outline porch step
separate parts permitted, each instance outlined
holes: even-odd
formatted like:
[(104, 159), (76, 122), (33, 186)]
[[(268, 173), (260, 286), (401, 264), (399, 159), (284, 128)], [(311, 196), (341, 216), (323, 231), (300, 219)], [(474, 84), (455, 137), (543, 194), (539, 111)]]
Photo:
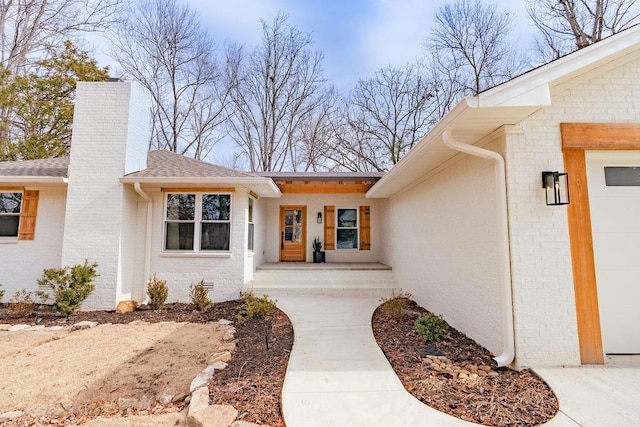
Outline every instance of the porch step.
[(287, 269), (282, 266), (271, 269), (259, 268), (254, 274), (254, 278), (249, 287), (255, 295), (316, 295), (339, 294), (375, 295), (381, 298), (386, 298), (402, 293), (390, 267), (380, 268), (370, 268), (374, 266), (378, 266), (382, 264), (363, 265), (360, 269), (352, 265), (339, 268), (330, 264), (324, 267), (316, 265), (305, 266), (300, 265)]

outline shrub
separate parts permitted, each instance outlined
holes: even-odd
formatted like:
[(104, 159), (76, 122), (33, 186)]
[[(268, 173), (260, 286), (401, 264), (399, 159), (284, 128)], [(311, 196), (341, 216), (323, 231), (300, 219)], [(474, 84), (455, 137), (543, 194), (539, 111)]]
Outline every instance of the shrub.
[(0, 303), (2, 302), (4, 295), (5, 291), (3, 289), (2, 291), (2, 286), (0, 283)]
[(149, 304), (153, 310), (159, 310), (163, 306), (167, 299), (168, 295), (168, 288), (166, 284), (166, 280), (159, 280), (154, 273), (154, 276), (148, 280), (147, 287), (147, 293), (150, 300)]
[[(52, 290), (54, 299), (53, 308), (56, 311), (68, 317), (79, 310), (82, 303), (95, 289), (93, 281), (98, 275), (96, 270), (97, 263), (90, 264), (85, 260), (84, 264), (78, 264), (71, 267), (48, 269), (44, 270), (42, 279), (37, 280), (40, 286), (47, 287)], [(44, 299), (49, 299), (49, 295), (44, 292), (38, 292), (38, 296)]]
[(276, 301), (269, 299), (267, 295), (265, 295), (260, 298), (256, 297), (251, 294), (244, 294), (243, 297), (245, 301), (242, 306), (240, 312), (243, 317), (255, 319), (259, 318), (269, 320), (274, 313), (276, 306)]
[(446, 336), (449, 326), (445, 320), (440, 316), (429, 313), (425, 313), (416, 319), (415, 324), (418, 334), (424, 338), (428, 342), (439, 342)]
[(193, 309), (199, 311), (204, 311), (210, 306), (212, 302), (208, 296), (208, 291), (204, 284), (202, 280), (196, 284), (191, 283), (190, 288), (190, 295)]
[(399, 295), (393, 296), (389, 299), (383, 298), (380, 301), (384, 304), (383, 308), (393, 319), (400, 320), (403, 316), (406, 309), (412, 297), (410, 293), (406, 292)]
[(18, 318), (26, 316), (33, 312), (35, 305), (32, 293), (23, 289), (16, 292), (9, 302), (9, 315), (14, 318)]

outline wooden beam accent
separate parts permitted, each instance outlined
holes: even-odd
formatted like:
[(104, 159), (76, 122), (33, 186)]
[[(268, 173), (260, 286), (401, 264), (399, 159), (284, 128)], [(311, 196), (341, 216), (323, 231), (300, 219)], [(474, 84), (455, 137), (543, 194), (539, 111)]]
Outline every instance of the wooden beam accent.
[(231, 187), (178, 187), (174, 188), (166, 187), (162, 187), (161, 190), (162, 192), (185, 193), (231, 193), (235, 192), (235, 188)]
[(640, 150), (640, 124), (630, 123), (560, 123), (561, 128), (563, 149), (602, 150)]
[(602, 342), (593, 248), (593, 241), (588, 190), (585, 154), (584, 149), (563, 149), (565, 170), (569, 175), (569, 190), (571, 202), (568, 206), (568, 219), (571, 249), (578, 331), (581, 359), (582, 364), (604, 364), (604, 352)]
[(282, 193), (295, 194), (365, 194), (372, 186), (374, 182), (364, 182), (359, 184), (351, 182), (314, 182), (312, 181), (307, 183), (303, 182), (276, 182)]
[(249, 195), (255, 199), (259, 199), (259, 197), (255, 192), (251, 191), (249, 191)]
[(20, 192), (25, 191), (25, 188), (23, 187), (0, 187), (0, 192)]

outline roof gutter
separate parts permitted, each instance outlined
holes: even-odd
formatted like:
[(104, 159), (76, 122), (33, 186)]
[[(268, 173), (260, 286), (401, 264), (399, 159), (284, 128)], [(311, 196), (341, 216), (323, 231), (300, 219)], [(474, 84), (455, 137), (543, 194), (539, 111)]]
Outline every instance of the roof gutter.
[(134, 187), (135, 191), (145, 200), (147, 204), (146, 221), (145, 238), (144, 257), (144, 280), (148, 280), (150, 276), (151, 250), (152, 226), (153, 202), (150, 196), (142, 190), (139, 182), (135, 182)]
[(444, 144), (451, 149), (493, 162), (496, 184), (496, 194), (497, 214), (500, 231), (499, 246), (499, 273), (502, 299), (503, 351), (501, 355), (494, 358), (500, 368), (510, 365), (515, 360), (515, 334), (513, 316), (513, 309), (509, 241), (509, 232), (507, 210), (507, 197), (505, 163), (504, 159), (499, 153), (457, 141), (452, 137), (450, 129), (441, 133)]

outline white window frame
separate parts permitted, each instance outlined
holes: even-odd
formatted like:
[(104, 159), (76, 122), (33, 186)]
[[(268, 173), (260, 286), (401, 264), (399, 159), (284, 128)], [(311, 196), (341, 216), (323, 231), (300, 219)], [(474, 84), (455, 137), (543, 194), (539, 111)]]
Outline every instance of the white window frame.
[[(232, 246), (233, 226), (233, 194), (229, 192), (211, 192), (207, 191), (199, 192), (185, 192), (176, 191), (164, 193), (163, 228), (162, 253), (175, 254), (216, 254), (220, 253), (225, 254), (231, 253)], [(223, 250), (201, 249), (201, 240), (203, 225), (211, 223), (229, 223), (229, 250)], [(193, 249), (167, 249), (167, 222), (176, 223), (194, 223)], [(167, 220), (168, 199), (171, 194), (191, 194), (195, 195), (195, 207), (193, 220)], [(229, 196), (230, 203), (229, 208), (229, 220), (202, 220), (203, 202), (203, 195)]]
[(255, 199), (249, 195), (248, 199), (247, 214), (247, 250), (253, 253), (255, 249), (255, 225), (254, 221), (255, 211)]
[[(335, 246), (336, 250), (348, 251), (349, 250), (359, 250), (360, 242), (359, 243), (360, 238), (359, 207), (336, 207), (335, 212)], [(340, 248), (338, 244), (338, 233), (339, 229), (350, 230), (355, 229), (357, 238), (355, 247), (347, 248)], [(355, 227), (339, 227), (339, 212), (342, 210), (355, 210), (356, 215), (355, 218), (356, 223)]]
[(9, 217), (18, 216), (18, 228), (15, 236), (0, 236), (0, 240), (9, 241), (15, 241), (19, 238), (21, 217), (23, 209), (24, 203), (24, 191), (18, 190), (0, 190), (0, 193), (9, 194), (9, 193), (14, 194), (21, 194), (20, 199), (20, 208), (18, 213), (8, 213), (0, 212), (0, 217)]

